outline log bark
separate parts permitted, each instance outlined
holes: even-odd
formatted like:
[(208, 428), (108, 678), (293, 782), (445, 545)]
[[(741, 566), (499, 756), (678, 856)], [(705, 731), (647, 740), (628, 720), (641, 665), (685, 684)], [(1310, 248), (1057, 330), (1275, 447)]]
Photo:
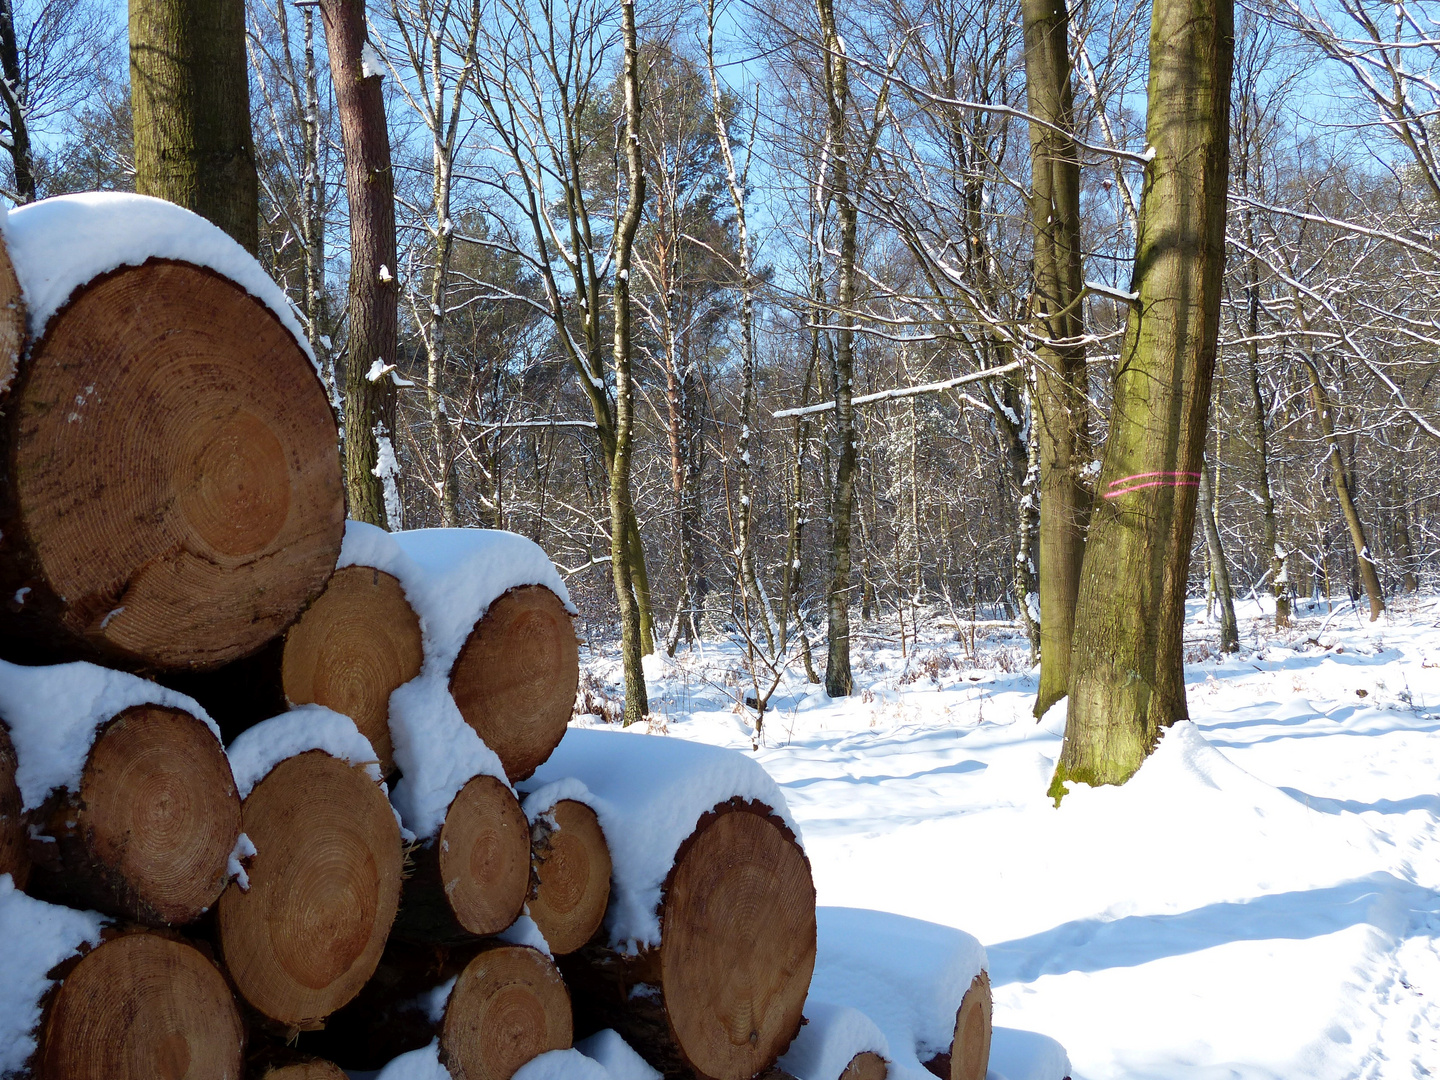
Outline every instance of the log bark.
[(228, 865), (240, 832), (240, 802), (225, 752), (211, 731), (198, 719), (179, 709), (142, 705), (124, 710), (101, 727), (90, 750), (77, 790), (58, 790), (29, 816), (32, 869), (28, 890), (37, 897), (70, 906), (90, 908), (149, 926), (181, 925), (195, 921), (215, 903), (230, 877)]
[(273, 313), (239, 286), (209, 270), (176, 261), (152, 260), (104, 275), (79, 288), (30, 349), (10, 388), (0, 428), (0, 589), (0, 633), (15, 660), (86, 658), (145, 672), (211, 668), (254, 652), (289, 625), (325, 586), (339, 553), (346, 511), (335, 455), (336, 423), (320, 379), (298, 343)]
[(955, 1028), (950, 1049), (925, 1063), (927, 1068), (942, 1080), (986, 1080), (992, 1037), (992, 996), (988, 973), (983, 971), (975, 977), (967, 990), (957, 1011)]
[(327, 1050), (345, 1069), (376, 1070), (395, 1057), (439, 1039), (440, 1059), (453, 1076), (465, 1080), (508, 1080), (519, 1067), (540, 1054), (572, 1045), (570, 997), (554, 962), (533, 948), (490, 941), (457, 949), (389, 948), (372, 982), (353, 1003), (334, 1016), (323, 1032), (303, 1039)]
[(136, 192), (177, 203), (215, 223), (254, 255), (258, 249), (259, 217), (258, 184), (250, 119), (244, 0), (129, 0), (130, 67)]
[(29, 878), (30, 864), (26, 818), (23, 812), (23, 802), (16, 779), (17, 761), (13, 745), (4, 724), (0, 722), (0, 874), (10, 874), (17, 888), (25, 889)]
[(401, 885), (402, 852), (398, 824), (383, 792), (362, 767), (353, 767), (317, 749), (284, 760), (257, 783), (242, 805), (243, 828), (259, 852), (248, 863), (248, 890), (234, 882), (221, 896), (217, 909), (217, 933), (224, 966), (241, 995), (254, 1010), (288, 1032), (322, 1026), (325, 1017), (352, 999), (374, 972), (394, 919)]
[(414, 867), (404, 883), (394, 932), (397, 937), (420, 942), (460, 942), (502, 932), (521, 914), (530, 884), (529, 828), (516, 796), (497, 778), (481, 775), (470, 779), (452, 801), (438, 834), (410, 854)]
[(450, 690), (462, 715), (500, 759), (512, 783), (528, 778), (550, 755), (563, 736), (572, 713), (579, 678), (578, 645), (572, 619), (557, 596), (542, 586), (525, 586), (511, 590), (492, 603), (465, 642), (450, 672)]
[(77, 961), (61, 966), (64, 972), (45, 1005), (28, 1076), (31, 1080), (174, 1080), (185, 1077), (236, 1077), (241, 1076), (243, 1036), (241, 1019), (229, 987), (211, 960), (196, 948), (160, 932), (138, 930), (111, 937)]
[(598, 941), (559, 961), (576, 1001), (577, 1024), (583, 1032), (614, 1026), (636, 1050), (667, 1077), (701, 1077), (710, 1080), (751, 1080), (771, 1067), (796, 1036), (814, 965), (816, 944), (815, 894), (808, 861), (791, 831), (763, 805), (734, 798), (706, 814), (678, 851), (663, 889), (660, 910), (662, 943), (629, 955)]
[(609, 900), (612, 865), (609, 848), (595, 811), (583, 804), (569, 799), (558, 801), (551, 811), (539, 818), (531, 829), (531, 857), (532, 875), (528, 911), (556, 956), (571, 954), (590, 941), (602, 925)]

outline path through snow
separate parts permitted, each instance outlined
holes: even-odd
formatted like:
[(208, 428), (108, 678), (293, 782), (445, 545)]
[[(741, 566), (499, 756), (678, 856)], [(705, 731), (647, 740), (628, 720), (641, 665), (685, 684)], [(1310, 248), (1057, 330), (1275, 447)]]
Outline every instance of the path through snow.
[[(1038, 725), (1029, 714), (1036, 683), (1010, 630), (984, 626), (973, 658), (951, 627), (936, 623), (903, 660), (894, 633), (857, 651), (856, 696), (834, 702), (799, 678), (784, 684), (772, 703), (757, 758), (782, 786), (807, 841), (821, 904), (881, 909), (964, 929), (986, 944), (995, 988), (995, 1024), (1051, 1035), (1068, 1049), (1075, 1078), (1411, 1078), (1440, 1072), (1440, 600), (1408, 601), (1374, 627), (1347, 611), (1324, 625), (1324, 604), (1292, 631), (1273, 635), (1252, 606), (1244, 620), (1245, 649), (1239, 657), (1187, 666), (1192, 723), (1174, 729), (1134, 780), (1123, 788), (1076, 789), (1057, 810), (1045, 796), (1064, 720), (1057, 710)], [(656, 732), (750, 750), (753, 713), (738, 710), (740, 654), (732, 644), (647, 659)], [(593, 656), (588, 667), (600, 680), (618, 687), (618, 664)]]

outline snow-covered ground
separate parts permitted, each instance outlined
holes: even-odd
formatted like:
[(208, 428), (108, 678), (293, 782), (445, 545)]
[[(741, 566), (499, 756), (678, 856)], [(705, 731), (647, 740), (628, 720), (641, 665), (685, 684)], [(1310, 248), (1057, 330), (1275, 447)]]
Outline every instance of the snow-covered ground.
[[(1241, 611), (1244, 651), (1223, 661), (1205, 655), (1217, 636), (1198, 614), (1187, 677), (1192, 724), (1174, 728), (1134, 780), (1123, 788), (1075, 789), (1058, 810), (1045, 795), (1064, 724), (1058, 709), (1039, 725), (1030, 715), (1035, 683), (1013, 629), (981, 623), (974, 652), (946, 617), (922, 624), (921, 643), (902, 657), (894, 627), (863, 626), (855, 655), (856, 695), (832, 701), (796, 668), (774, 698), (755, 751), (752, 713), (736, 703), (750, 688), (737, 647), (723, 642), (647, 660), (654, 732), (751, 751), (781, 785), (804, 835), (822, 905), (874, 908), (964, 929), (986, 945), (995, 990), (995, 1025), (1050, 1035), (1068, 1050), (1075, 1078), (1422, 1077), (1440, 1070), (1440, 599), (1400, 600), (1380, 623), (1308, 606), (1294, 629), (1276, 634), (1253, 605)], [(619, 692), (618, 662), (581, 651), (593, 700)]]

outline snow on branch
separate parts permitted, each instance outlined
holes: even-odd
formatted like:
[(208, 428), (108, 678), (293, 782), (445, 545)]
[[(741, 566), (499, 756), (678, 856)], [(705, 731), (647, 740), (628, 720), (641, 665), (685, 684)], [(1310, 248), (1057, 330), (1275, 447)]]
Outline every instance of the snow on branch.
[[(1022, 361), (1014, 361), (1007, 364), (947, 380), (909, 387), (892, 389), (854, 398), (851, 404), (856, 407), (929, 393), (939, 392), (1008, 373), (1022, 368)], [(835, 410), (838, 402), (833, 400), (814, 405), (783, 410), (772, 413), (774, 419), (808, 416)]]

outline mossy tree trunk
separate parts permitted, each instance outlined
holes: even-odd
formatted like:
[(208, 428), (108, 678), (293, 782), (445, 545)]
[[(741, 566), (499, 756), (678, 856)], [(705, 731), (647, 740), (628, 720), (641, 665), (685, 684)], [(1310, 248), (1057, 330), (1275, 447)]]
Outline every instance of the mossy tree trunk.
[(137, 193), (163, 198), (194, 211), (220, 227), (253, 254), (258, 250), (258, 185), (250, 120), (244, 0), (129, 0), (129, 53)]
[(368, 71), (361, 54), (366, 42), (365, 0), (320, 0), (345, 156), (346, 187), (351, 229), (351, 267), (349, 289), (349, 334), (344, 385), (344, 465), (350, 517), (386, 528), (401, 527), (394, 448), (397, 386), (386, 370), (397, 362), (398, 304), (394, 185), (380, 71)]
[(1080, 174), (1078, 151), (1072, 135), (1074, 116), (1066, 0), (1023, 0), (1027, 97), (1030, 113), (1046, 123), (1029, 125), (1032, 174), (1031, 194), (1034, 282), (1032, 312), (1039, 337), (1034, 419), (1039, 452), (1039, 572), (1041, 673), (1034, 714), (1040, 716), (1065, 694), (1069, 678), (1071, 643), (1090, 498), (1079, 476), (1091, 449), (1086, 415), (1087, 391), (1081, 301), (1083, 277), (1079, 198)]
[(1072, 652), (1067, 728), (1051, 792), (1059, 797), (1065, 781), (1118, 785), (1130, 778), (1153, 749), (1162, 729), (1186, 717), (1182, 651), (1184, 605), (1216, 348), (1223, 279), (1233, 35), (1233, 0), (1154, 0), (1149, 47), (1147, 142), (1152, 152), (1145, 173), (1132, 289), (1135, 294), (1114, 382), (1111, 422), (1082, 568)]
[(615, 396), (615, 441), (610, 473), (611, 564), (620, 616), (625, 683), (625, 725), (647, 717), (649, 710), (641, 656), (653, 650), (653, 636), (646, 634), (642, 643), (641, 606), (637, 599), (635, 561), (644, 571), (630, 488), (634, 395), (632, 380), (632, 318), (629, 278), (634, 241), (643, 210), (645, 183), (640, 144), (640, 80), (634, 0), (622, 0), (623, 78), (625, 117), (626, 202), (616, 228), (613, 293)]

